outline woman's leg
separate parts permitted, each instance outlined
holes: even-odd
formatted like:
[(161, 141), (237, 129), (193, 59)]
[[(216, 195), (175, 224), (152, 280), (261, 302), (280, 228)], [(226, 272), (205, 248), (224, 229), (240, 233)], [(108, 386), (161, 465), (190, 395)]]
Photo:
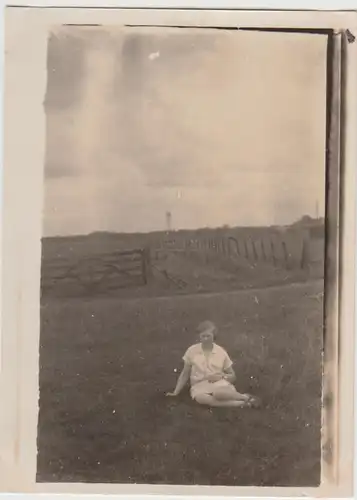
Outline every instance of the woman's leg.
[(242, 407), (246, 406), (246, 401), (244, 400), (236, 400), (232, 399), (228, 400), (222, 400), (216, 399), (213, 395), (207, 394), (199, 394), (201, 395), (197, 395), (194, 399), (197, 403), (213, 407)]
[(214, 389), (213, 396), (216, 400), (221, 401), (235, 401), (246, 402), (250, 400), (251, 396), (247, 394), (242, 394), (237, 391), (233, 385), (229, 385), (231, 386), (223, 387), (218, 387)]

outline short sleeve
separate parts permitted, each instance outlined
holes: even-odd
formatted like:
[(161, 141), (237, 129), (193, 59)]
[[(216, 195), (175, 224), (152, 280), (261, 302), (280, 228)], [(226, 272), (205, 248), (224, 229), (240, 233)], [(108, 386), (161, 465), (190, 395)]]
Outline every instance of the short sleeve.
[(227, 352), (224, 352), (224, 356), (223, 369), (226, 370), (232, 367), (233, 363), (229, 356)]
[(191, 365), (192, 363), (192, 350), (190, 347), (189, 350), (188, 348), (182, 358), (185, 364), (187, 364)]

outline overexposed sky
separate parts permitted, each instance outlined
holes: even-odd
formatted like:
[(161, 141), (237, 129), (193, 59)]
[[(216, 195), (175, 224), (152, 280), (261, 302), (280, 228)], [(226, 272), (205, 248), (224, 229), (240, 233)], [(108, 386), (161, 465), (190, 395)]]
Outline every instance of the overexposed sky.
[(172, 211), (172, 226), (176, 229), (228, 225), (265, 225), (290, 223), (305, 214), (323, 215), (325, 163), (325, 115), (326, 37), (322, 35), (158, 28), (135, 28), (117, 29), (65, 27), (58, 30), (49, 38), (48, 57), (48, 87), (45, 102), (47, 117), (47, 145), (45, 169), (44, 235), (79, 234), (102, 230), (133, 232), (165, 229), (165, 212)]

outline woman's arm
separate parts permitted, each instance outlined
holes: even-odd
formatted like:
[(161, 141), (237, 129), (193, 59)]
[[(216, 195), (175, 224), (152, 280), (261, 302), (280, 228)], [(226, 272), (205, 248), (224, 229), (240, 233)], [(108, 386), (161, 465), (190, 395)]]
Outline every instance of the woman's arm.
[(223, 378), (229, 382), (232, 383), (234, 383), (236, 379), (236, 376), (234, 371), (231, 365), (230, 367), (224, 370), (224, 374)]
[(236, 376), (234, 371), (232, 367), (228, 367), (230, 368), (225, 369), (220, 373), (213, 374), (208, 376), (207, 379), (210, 382), (216, 382), (220, 380), (226, 380), (230, 383), (234, 383), (236, 379)]
[(168, 393), (167, 396), (176, 396), (180, 394), (180, 393), (187, 383), (190, 377), (191, 370), (191, 366), (187, 363), (185, 363), (182, 371), (177, 381), (177, 383), (174, 392)]

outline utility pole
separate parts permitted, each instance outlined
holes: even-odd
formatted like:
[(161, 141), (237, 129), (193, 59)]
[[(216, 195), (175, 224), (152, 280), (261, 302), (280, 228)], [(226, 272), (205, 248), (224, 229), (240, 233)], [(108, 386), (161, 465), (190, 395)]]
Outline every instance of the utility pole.
[(167, 211), (166, 214), (166, 227), (167, 231), (171, 231), (171, 229), (172, 215), (170, 211)]

